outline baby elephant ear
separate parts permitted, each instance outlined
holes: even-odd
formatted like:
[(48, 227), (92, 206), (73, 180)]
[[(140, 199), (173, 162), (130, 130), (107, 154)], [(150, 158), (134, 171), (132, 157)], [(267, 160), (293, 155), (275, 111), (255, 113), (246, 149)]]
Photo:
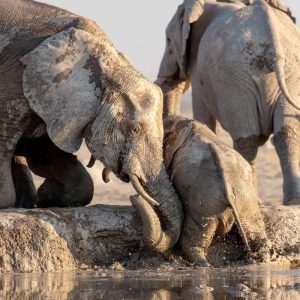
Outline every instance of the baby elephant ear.
[(100, 68), (98, 58), (94, 56), (96, 52), (98, 56), (101, 54), (101, 46), (94, 36), (82, 30), (71, 28), (50, 37), (31, 52), (24, 56), (20, 61), (26, 66), (23, 75), (23, 88), (24, 94), (27, 99), (32, 110), (43, 119), (47, 126), (47, 132), (52, 141), (62, 150), (71, 153), (78, 150), (82, 142), (84, 129), (91, 120), (95, 117), (101, 92), (100, 79)]

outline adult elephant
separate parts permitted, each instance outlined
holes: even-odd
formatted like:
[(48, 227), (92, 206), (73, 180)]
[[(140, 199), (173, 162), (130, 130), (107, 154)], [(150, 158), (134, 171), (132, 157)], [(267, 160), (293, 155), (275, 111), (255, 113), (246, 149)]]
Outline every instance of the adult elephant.
[[(6, 208), (14, 205), (16, 198), (11, 169), (13, 154), (29, 156), (29, 166), (38, 174), (45, 165), (39, 163), (47, 157), (48, 169), (53, 164), (52, 172), (61, 157), (69, 156), (69, 160), (62, 159), (61, 173), (68, 171), (60, 176), (68, 178), (73, 163), (72, 154), (78, 150), (84, 138), (89, 150), (94, 158), (99, 160), (124, 181), (130, 181), (139, 194), (152, 205), (156, 205), (160, 214), (170, 229), (166, 239), (161, 241), (167, 249), (176, 242), (180, 233), (183, 216), (180, 201), (165, 171), (162, 156), (163, 126), (162, 121), (162, 91), (133, 68), (126, 58), (114, 48), (111, 42), (102, 30), (93, 22), (62, 9), (28, 0), (0, 0), (0, 70), (1, 74), (0, 91), (0, 132), (0, 208)], [(52, 186), (52, 191), (60, 191), (60, 184), (48, 177), (44, 185)], [(36, 155), (24, 153), (27, 144), (33, 143)], [(47, 149), (55, 148), (54, 155)], [(71, 204), (64, 202), (64, 207)]]
[(289, 9), (282, 2), (275, 0), (266, 1), (258, 0), (247, 6), (239, 1), (235, 3), (224, 3), (212, 1), (186, 0), (179, 8), (166, 29), (167, 41), (165, 52), (161, 64), (157, 81), (164, 93), (164, 115), (179, 113), (180, 97), (187, 87), (192, 83), (192, 93), (194, 118), (206, 124), (215, 132), (217, 120), (229, 132), (234, 142), (234, 148), (238, 151), (254, 166), (258, 148), (273, 132), (275, 147), (280, 160), (284, 181), (283, 188), (285, 205), (300, 204), (299, 140), (300, 134), (299, 120), (300, 114), (300, 34)]

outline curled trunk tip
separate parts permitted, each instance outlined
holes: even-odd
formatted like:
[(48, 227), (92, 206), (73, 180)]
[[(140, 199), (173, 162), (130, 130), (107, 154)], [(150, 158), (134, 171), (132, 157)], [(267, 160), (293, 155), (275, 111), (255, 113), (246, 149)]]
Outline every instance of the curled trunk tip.
[(133, 206), (138, 212), (142, 219), (143, 225), (143, 234), (146, 245), (152, 249), (161, 253), (163, 253), (170, 249), (177, 241), (177, 234), (176, 236), (167, 230), (164, 232), (162, 228), (161, 223), (156, 213), (151, 205), (143, 199), (137, 195), (138, 196), (131, 196), (130, 199)]

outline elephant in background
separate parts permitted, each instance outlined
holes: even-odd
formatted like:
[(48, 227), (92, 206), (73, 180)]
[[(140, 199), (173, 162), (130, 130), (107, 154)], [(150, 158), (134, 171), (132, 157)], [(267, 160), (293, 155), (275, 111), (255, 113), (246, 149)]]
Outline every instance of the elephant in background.
[[(209, 247), (215, 235), (225, 236), (232, 228), (235, 222), (237, 224), (246, 249), (252, 257), (261, 261), (267, 261), (270, 257), (271, 244), (266, 234), (264, 220), (259, 206), (259, 202), (255, 187), (252, 180), (252, 167), (238, 153), (223, 143), (204, 125), (195, 121), (179, 117), (173, 117), (165, 121), (164, 160), (168, 173), (183, 203), (185, 215), (182, 233), (180, 239), (180, 245), (186, 257), (192, 262), (199, 266), (209, 266), (206, 256)], [(131, 200), (134, 206), (138, 210), (144, 221), (144, 235), (148, 244), (152, 247), (157, 244), (164, 231), (157, 214), (151, 206), (142, 199), (132, 196)], [(162, 223), (164, 227), (168, 229), (166, 225)]]
[[(60, 160), (64, 163), (66, 171), (63, 180), (70, 176), (73, 164), (75, 172), (82, 167), (72, 153), (77, 152), (84, 138), (93, 158), (101, 161), (107, 169), (111, 170), (123, 181), (130, 182), (139, 194), (158, 210), (171, 226), (168, 237), (158, 247), (169, 248), (176, 242), (180, 234), (183, 220), (181, 203), (165, 170), (163, 163), (163, 150), (162, 93), (160, 89), (132, 67), (128, 60), (116, 50), (106, 34), (92, 21), (56, 7), (29, 0), (0, 0), (0, 71), (2, 75), (0, 85), (0, 132), (0, 208), (12, 207), (17, 199), (12, 177), (12, 162), (14, 155), (24, 155), (28, 160), (30, 168), (37, 174), (44, 172), (53, 173)], [(61, 198), (66, 200), (61, 206), (68, 206), (72, 200), (63, 196), (73, 188), (76, 190), (77, 178), (71, 181), (67, 192), (61, 185), (61, 181), (50, 176), (43, 185), (52, 195), (51, 201), (45, 200), (46, 206), (57, 205)], [(86, 193), (82, 192), (78, 195), (77, 205), (89, 203), (92, 195), (90, 178), (82, 171), (80, 183), (86, 181)], [(24, 177), (26, 172), (18, 174)], [(46, 161), (47, 167), (43, 166)]]
[(169, 24), (166, 31), (167, 40), (156, 83), (162, 88), (164, 95), (164, 116), (179, 113), (180, 97), (191, 83), (194, 118), (204, 123), (215, 132), (218, 121), (225, 130), (229, 132), (234, 142), (234, 148), (251, 164), (255, 175), (255, 163), (258, 147), (264, 143), (273, 132), (275, 147), (280, 160), (284, 180), (283, 189), (285, 205), (300, 204), (300, 171), (299, 167), (300, 111), (300, 33), (294, 22), (295, 20), (287, 6), (276, 0), (270, 1), (258, 0), (247, 6), (239, 1), (235, 3), (195, 0), (186, 0), (179, 7)]

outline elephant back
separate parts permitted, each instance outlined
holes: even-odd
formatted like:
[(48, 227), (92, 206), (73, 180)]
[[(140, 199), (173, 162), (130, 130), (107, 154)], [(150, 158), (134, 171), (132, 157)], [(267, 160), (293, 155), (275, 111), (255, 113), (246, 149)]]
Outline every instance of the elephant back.
[(84, 18), (66, 10), (50, 5), (29, 0), (0, 0), (0, 62), (3, 69), (3, 63), (7, 62), (12, 63), (12, 60), (17, 62), (22, 57), (34, 49), (46, 39), (51, 36), (59, 32), (72, 27), (84, 30), (92, 34), (97, 35), (106, 36), (102, 30), (91, 20)]

